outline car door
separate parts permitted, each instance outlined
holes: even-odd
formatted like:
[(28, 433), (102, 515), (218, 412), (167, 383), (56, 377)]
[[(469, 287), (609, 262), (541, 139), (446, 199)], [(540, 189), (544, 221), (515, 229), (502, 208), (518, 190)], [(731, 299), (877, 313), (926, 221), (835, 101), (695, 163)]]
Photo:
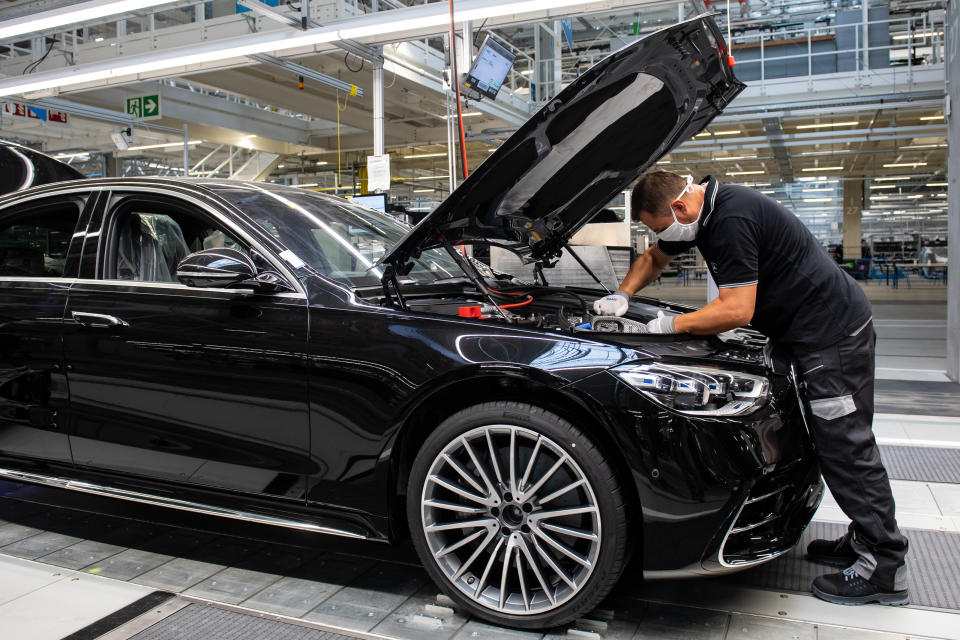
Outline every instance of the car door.
[(175, 280), (176, 263), (187, 254), (206, 247), (230, 245), (254, 255), (261, 265), (270, 266), (269, 259), (247, 229), (198, 193), (142, 189), (138, 191), (116, 190), (105, 197), (104, 212), (84, 247), (81, 275), (71, 292), (64, 323), (64, 346), (71, 392), (70, 441), (77, 466), (152, 480), (175, 481), (203, 487), (303, 500), (303, 477), (309, 472), (306, 356), (307, 304), (296, 283), (290, 282), (296, 293), (262, 294), (246, 289), (194, 288)]
[(62, 360), (61, 327), (70, 284), (77, 274), (80, 248), (91, 209), (98, 195), (97, 191), (81, 190), (17, 201), (0, 209), (0, 456), (15, 466), (24, 462), (72, 463), (67, 435), (63, 429), (62, 414), (67, 405), (68, 395)]

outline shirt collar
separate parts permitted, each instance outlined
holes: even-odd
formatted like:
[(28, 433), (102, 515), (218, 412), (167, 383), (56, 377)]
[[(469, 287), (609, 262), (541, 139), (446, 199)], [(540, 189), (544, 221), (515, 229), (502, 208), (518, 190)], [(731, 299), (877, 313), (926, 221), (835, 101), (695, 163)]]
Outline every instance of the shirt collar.
[(718, 180), (711, 175), (708, 175), (698, 184), (705, 185), (704, 201), (701, 210), (701, 227), (705, 227), (709, 222), (711, 216), (714, 210), (717, 191), (720, 184)]

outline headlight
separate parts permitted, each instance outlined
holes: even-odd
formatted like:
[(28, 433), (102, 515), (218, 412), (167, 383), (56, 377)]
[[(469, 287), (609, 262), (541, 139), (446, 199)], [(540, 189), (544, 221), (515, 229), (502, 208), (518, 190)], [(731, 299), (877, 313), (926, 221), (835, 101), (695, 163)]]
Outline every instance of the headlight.
[(685, 366), (659, 363), (629, 365), (617, 368), (612, 371), (624, 381), (658, 404), (685, 414), (703, 416), (732, 416), (749, 414), (763, 405), (769, 397), (769, 382), (762, 377), (704, 366)]

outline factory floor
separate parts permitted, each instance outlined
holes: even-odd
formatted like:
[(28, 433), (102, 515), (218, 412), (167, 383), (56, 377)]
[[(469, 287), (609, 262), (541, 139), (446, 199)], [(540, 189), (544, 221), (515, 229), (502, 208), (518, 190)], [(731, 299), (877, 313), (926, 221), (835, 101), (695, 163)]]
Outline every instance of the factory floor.
[[(799, 548), (775, 561), (727, 578), (647, 582), (626, 575), (611, 597), (598, 610), (575, 623), (542, 634), (494, 627), (463, 615), (430, 583), (409, 546), (389, 547), (295, 533), (287, 534), (219, 519), (22, 484), (0, 483), (0, 638), (39, 640), (66, 638), (213, 640), (220, 638), (247, 640), (274, 638), (487, 639), (593, 638), (599, 640), (670, 638), (733, 640), (753, 638), (882, 640), (960, 637), (960, 408), (960, 387), (944, 377), (946, 329), (945, 287), (922, 282), (903, 287), (897, 289), (873, 282), (864, 286), (874, 305), (878, 344), (875, 432), (892, 481), (901, 525), (911, 541), (910, 606), (897, 608), (879, 606), (845, 607), (823, 603), (808, 592), (810, 579), (825, 569), (804, 560), (801, 547), (812, 537), (840, 535), (847, 519), (827, 494)], [(653, 285), (648, 294), (670, 300), (702, 302), (706, 288), (695, 281), (689, 286)]]

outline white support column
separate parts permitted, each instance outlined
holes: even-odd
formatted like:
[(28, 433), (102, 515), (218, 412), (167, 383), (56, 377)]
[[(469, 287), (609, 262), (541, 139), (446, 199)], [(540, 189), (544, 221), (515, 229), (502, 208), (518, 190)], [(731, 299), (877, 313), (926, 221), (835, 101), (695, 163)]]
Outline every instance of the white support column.
[(862, 69), (866, 70), (870, 69), (869, 52), (869, 0), (861, 0), (862, 14), (862, 33), (863, 53), (863, 64)]
[[(951, 144), (948, 153), (948, 245), (949, 249), (947, 315), (947, 358), (946, 369), (948, 377), (955, 381), (960, 381), (960, 144)], [(946, 112), (948, 119), (948, 140), (960, 140), (960, 117), (953, 112), (953, 105), (960, 104), (960, 54), (957, 49), (960, 36), (960, 2), (949, 2), (947, 6), (945, 25), (946, 82)]]
[(189, 177), (190, 173), (189, 146), (189, 141), (188, 124), (183, 124), (183, 151), (184, 173), (184, 177)]
[(384, 102), (383, 79), (383, 64), (380, 62), (374, 64), (373, 73), (373, 89), (372, 93), (373, 103), (373, 144), (375, 157), (384, 155)]

